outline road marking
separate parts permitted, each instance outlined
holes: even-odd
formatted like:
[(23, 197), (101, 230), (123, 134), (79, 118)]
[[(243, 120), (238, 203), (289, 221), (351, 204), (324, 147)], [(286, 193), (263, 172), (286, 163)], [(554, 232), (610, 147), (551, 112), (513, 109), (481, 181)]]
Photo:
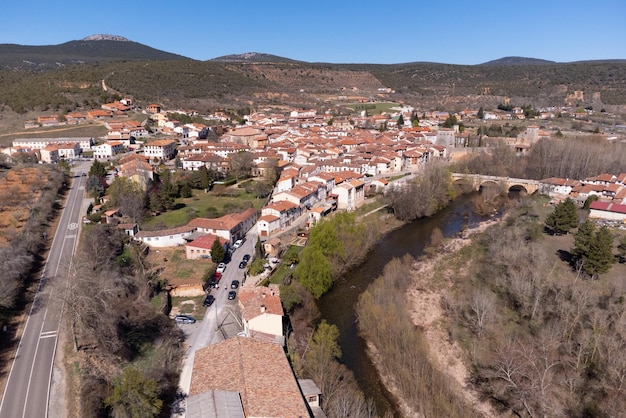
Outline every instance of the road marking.
[(78, 236), (75, 234), (71, 235), (66, 235), (64, 238), (66, 239), (71, 238), (75, 238)]
[(41, 339), (46, 338), (56, 337), (57, 335), (57, 331), (47, 331), (49, 332), (44, 332), (40, 334), (40, 337)]
[(78, 224), (76, 223), (71, 223), (68, 225), (68, 229), (71, 230), (79, 229), (78, 228)]

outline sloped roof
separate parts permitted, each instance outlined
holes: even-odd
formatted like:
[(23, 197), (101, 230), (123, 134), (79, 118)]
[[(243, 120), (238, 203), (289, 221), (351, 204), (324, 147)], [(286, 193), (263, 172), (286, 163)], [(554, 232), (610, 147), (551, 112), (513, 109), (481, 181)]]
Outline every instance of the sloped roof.
[(260, 286), (248, 286), (242, 287), (239, 293), (239, 303), (242, 308), (242, 317), (248, 321), (264, 313), (272, 314), (281, 316), (284, 314), (280, 298), (279, 289), (277, 285), (269, 285), (268, 287)]
[(212, 390), (234, 391), (239, 392), (246, 417), (286, 417), (293, 418), (310, 416), (291, 368), (282, 347), (278, 344), (270, 343), (244, 337), (234, 337), (197, 350), (195, 355), (189, 395), (194, 396)]

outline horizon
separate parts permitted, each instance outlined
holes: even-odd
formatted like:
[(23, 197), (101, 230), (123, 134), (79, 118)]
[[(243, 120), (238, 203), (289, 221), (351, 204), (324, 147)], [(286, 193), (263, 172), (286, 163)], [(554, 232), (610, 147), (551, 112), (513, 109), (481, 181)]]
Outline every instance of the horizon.
[[(185, 10), (172, 10), (171, 5), (160, 0), (151, 3), (150, 8), (132, 3), (125, 5), (123, 16), (138, 16), (130, 25), (120, 24), (119, 18), (102, 11), (99, 6), (71, 0), (63, 8), (51, 9), (42, 0), (37, 0), (28, 9), (12, 3), (5, 6), (0, 22), (0, 43), (34, 46), (56, 45), (79, 40), (95, 34), (115, 35), (160, 50), (200, 61), (205, 61), (224, 56), (251, 53), (267, 54), (311, 63), (358, 64), (396, 64), (420, 62), (460, 65), (476, 65), (507, 57), (529, 58), (564, 63), (582, 61), (626, 59), (626, 49), (623, 45), (621, 30), (626, 19), (626, 2), (611, 0), (573, 6), (563, 0), (548, 2), (530, 1), (522, 8), (504, 7), (498, 2), (487, 0), (468, 8), (466, 2), (455, 0), (441, 4), (403, 4), (392, 10), (386, 10), (358, 2), (343, 2), (339, 4), (324, 0), (313, 6), (280, 1), (265, 6), (254, 2), (243, 2), (236, 15), (227, 4), (210, 4), (192, 1), (185, 4)], [(24, 22), (28, 22), (28, 30), (24, 30)], [(169, 10), (160, 14), (154, 10)]]

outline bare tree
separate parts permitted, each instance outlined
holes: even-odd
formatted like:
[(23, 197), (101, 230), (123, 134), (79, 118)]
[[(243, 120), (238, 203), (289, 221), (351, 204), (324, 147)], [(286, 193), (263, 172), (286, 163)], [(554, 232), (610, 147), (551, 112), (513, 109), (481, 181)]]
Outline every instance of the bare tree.
[(483, 333), (491, 322), (495, 312), (495, 302), (492, 295), (488, 289), (483, 289), (481, 290), (475, 290), (470, 297), (469, 306), (469, 311), (467, 314), (468, 320), (479, 338), (482, 337)]

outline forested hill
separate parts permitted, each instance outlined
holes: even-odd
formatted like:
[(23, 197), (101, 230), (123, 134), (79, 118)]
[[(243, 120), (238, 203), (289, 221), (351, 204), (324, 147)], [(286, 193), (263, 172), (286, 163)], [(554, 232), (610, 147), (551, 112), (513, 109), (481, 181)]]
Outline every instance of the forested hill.
[(123, 41), (105, 38), (96, 40), (76, 40), (57, 45), (37, 46), (28, 46), (12, 44), (0, 44), (0, 68), (4, 69), (36, 71), (49, 70), (71, 65), (100, 62), (104, 62), (148, 60), (188, 60), (189, 58), (159, 50), (139, 43), (127, 40)]
[(577, 91), (584, 91), (584, 99), (571, 102), (572, 106), (589, 106), (626, 105), (626, 60), (561, 63), (518, 57), (509, 57), (479, 65), (456, 65), (422, 62), (395, 64), (342, 64), (301, 62), (268, 54), (256, 53), (223, 56), (209, 61), (199, 61), (156, 49), (118, 37), (103, 36), (47, 46), (0, 45), (0, 79), (0, 103), (20, 113), (31, 110), (51, 109), (58, 111), (77, 109), (85, 101), (92, 103), (100, 100), (102, 79), (113, 90), (141, 101), (159, 101), (168, 106), (184, 106), (194, 103), (200, 107), (276, 104), (276, 97), (281, 97), (281, 105), (316, 106), (321, 98), (330, 100), (346, 97), (399, 101), (455, 110), (482, 105), (494, 108), (505, 99), (510, 99), (511, 103), (538, 106), (560, 106), (566, 104), (568, 96)]

